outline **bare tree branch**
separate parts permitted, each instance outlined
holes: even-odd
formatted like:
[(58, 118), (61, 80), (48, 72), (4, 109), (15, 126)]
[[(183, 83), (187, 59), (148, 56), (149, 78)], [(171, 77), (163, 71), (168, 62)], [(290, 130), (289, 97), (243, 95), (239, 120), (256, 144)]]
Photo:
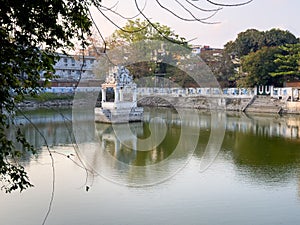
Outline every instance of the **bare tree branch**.
[(245, 2), (233, 4), (226, 4), (210, 1), (212, 0), (205, 0), (208, 2), (213, 5), (225, 7), (233, 7), (242, 6), (250, 3), (254, 0), (250, 0)]
[[(137, 18), (140, 14), (140, 13), (137, 14), (131, 17), (126, 17), (123, 15), (114, 10), (113, 10), (102, 5), (100, 7), (104, 9), (105, 11), (109, 11), (118, 16), (122, 18), (123, 19), (129, 20)], [(145, 1), (145, 3), (142, 9), (143, 12), (146, 6), (147, 1)]]
[(221, 7), (216, 9), (204, 9), (194, 4), (188, 0), (184, 0), (195, 8), (201, 11), (208, 12), (218, 11), (224, 8)]
[[(106, 15), (103, 12), (100, 8), (101, 7), (97, 7), (98, 11), (111, 23), (116, 27), (124, 32), (130, 33), (134, 33), (139, 32), (147, 28), (148, 25), (139, 29), (134, 30), (132, 31), (126, 30), (121, 27), (118, 25), (113, 21)], [(138, 12), (139, 11), (141, 15), (142, 13), (142, 12), (139, 8)]]
[(138, 10), (145, 19), (159, 34), (165, 39), (174, 43), (183, 44), (185, 44), (185, 42), (180, 42), (172, 39), (166, 36), (157, 28), (155, 24), (151, 22), (149, 18), (142, 12), (138, 4), (137, 0), (135, 0), (135, 5)]
[[(190, 22), (195, 21), (197, 21), (205, 24), (209, 22), (202, 21), (204, 20), (202, 19), (197, 18), (193, 15), (191, 15), (195, 18), (191, 19), (185, 18), (181, 16), (180, 16), (176, 13), (170, 9), (163, 5), (161, 3), (159, 0), (155, 0), (158, 5), (163, 9), (170, 13), (174, 16), (180, 19), (181, 20)], [(181, 4), (180, 2), (179, 4)], [(190, 14), (190, 11), (189, 12)]]
[(117, 1), (113, 6), (109, 7), (103, 6), (102, 4), (98, 6), (100, 7), (103, 7), (105, 11), (114, 11), (114, 7), (115, 9), (119, 3), (119, 1)]
[(179, 5), (193, 17), (195, 21), (201, 22), (207, 24), (216, 24), (221, 22), (208, 22), (204, 21), (207, 20), (211, 18), (216, 15), (216, 14), (218, 11), (213, 12), (210, 16), (204, 18), (198, 19), (200, 18), (195, 17), (195, 15), (181, 3), (177, 0), (175, 0)]
[[(89, 9), (90, 20), (91, 19), (95, 27), (103, 42), (104, 46), (104, 53), (105, 53), (107, 48), (107, 44), (101, 32), (100, 31), (100, 30), (96, 24), (94, 19)], [(97, 53), (98, 55), (97, 49), (98, 48), (95, 48)]]
[(45, 216), (43, 220), (42, 225), (44, 225), (51, 211), (54, 198), (55, 190), (55, 182), (56, 178), (55, 167), (55, 163), (54, 158), (51, 152), (46, 138), (42, 132), (39, 129), (31, 120), (31, 119), (27, 117), (23, 111), (16, 105), (14, 105), (15, 109), (30, 123), (43, 139), (47, 150), (49, 154), (51, 160), (52, 174), (52, 188), (50, 200), (48, 208)]
[[(171, 38), (165, 37), (159, 29), (155, 25), (151, 20), (149, 16), (144, 13), (145, 7), (146, 9), (147, 0), (144, 1), (143, 7), (140, 7), (138, 1), (134, 0), (135, 6), (138, 12), (137, 14), (131, 17), (126, 17), (116, 9), (120, 1), (117, 1), (113, 6), (109, 7), (102, 4), (96, 4), (94, 5), (100, 13), (106, 20), (112, 24), (118, 29), (124, 32), (130, 33), (134, 33), (139, 32), (145, 29), (149, 26), (151, 26), (160, 34), (167, 40), (174, 42)], [(159, 7), (164, 10), (181, 20), (189, 22), (193, 22), (196, 21), (205, 24), (217, 24), (221, 22), (213, 22), (207, 21), (212, 18), (221, 10), (225, 7), (230, 7), (246, 5), (254, 0), (249, 0), (245, 2), (237, 3), (233, 4), (225, 3), (221, 3), (209, 0), (206, 0), (208, 3), (214, 6), (217, 6), (217, 8), (213, 7), (210, 9), (206, 9), (197, 5), (198, 4), (192, 3), (199, 0), (185, 0), (186, 4), (190, 4), (191, 8), (188, 7), (184, 4), (178, 0), (174, 0), (181, 8), (189, 14), (193, 18), (189, 18), (182, 16), (180, 16), (177, 12), (162, 4), (160, 0), (155, 0)], [(144, 27), (133, 30), (127, 30), (118, 25), (111, 17), (106, 14), (105, 11), (113, 14), (123, 19), (127, 19), (127, 20), (136, 18), (141, 15), (148, 23), (148, 25)], [(96, 24), (90, 12), (89, 13), (90, 17), (98, 32), (104, 44), (104, 51), (105, 53), (107, 44), (104, 38)], [(203, 12), (211, 12), (212, 14), (206, 17), (202, 18), (195, 15), (195, 10)]]

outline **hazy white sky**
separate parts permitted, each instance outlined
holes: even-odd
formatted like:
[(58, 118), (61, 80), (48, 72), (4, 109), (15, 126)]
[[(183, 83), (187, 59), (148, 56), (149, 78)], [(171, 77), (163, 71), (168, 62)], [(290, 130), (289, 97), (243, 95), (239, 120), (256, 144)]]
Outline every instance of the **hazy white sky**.
[[(209, 20), (209, 22), (221, 22), (218, 24), (209, 25), (198, 22), (188, 22), (180, 20), (159, 6), (155, 0), (136, 0), (141, 8), (145, 5), (144, 14), (154, 22), (158, 22), (162, 24), (170, 26), (175, 32), (189, 40), (196, 38), (191, 44), (209, 45), (212, 47), (222, 47), (227, 42), (235, 39), (238, 33), (250, 28), (254, 28), (260, 30), (268, 30), (272, 28), (278, 28), (292, 32), (296, 37), (300, 36), (300, 0), (255, 0), (247, 5), (239, 7), (225, 7)], [(191, 10), (196, 17), (200, 18), (204, 18), (212, 14), (197, 10), (189, 5), (186, 0), (159, 0), (159, 2), (167, 7), (180, 16), (191, 19), (192, 18), (183, 8), (178, 5), (177, 1), (183, 4)], [(136, 15), (137, 11), (135, 4), (135, 0), (121, 0), (117, 1), (107, 0), (102, 0), (103, 5), (110, 7), (118, 3), (114, 9), (121, 14), (128, 17)], [(99, 12), (93, 8), (92, 13), (94, 18), (100, 29), (105, 37), (109, 36), (116, 28)], [(103, 13), (111, 18), (117, 25), (121, 26), (125, 25), (126, 20), (114, 15), (108, 11), (103, 11)], [(194, 1), (196, 0), (187, 0), (199, 6), (208, 9), (217, 8), (210, 5), (204, 0)], [(238, 3), (244, 0), (215, 0), (215, 2), (224, 3)]]

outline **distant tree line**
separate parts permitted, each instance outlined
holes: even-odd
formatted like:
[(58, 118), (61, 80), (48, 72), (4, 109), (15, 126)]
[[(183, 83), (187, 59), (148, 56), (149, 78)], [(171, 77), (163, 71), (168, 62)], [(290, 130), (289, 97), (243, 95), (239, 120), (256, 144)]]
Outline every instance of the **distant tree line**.
[(296, 38), (291, 32), (278, 29), (273, 29), (266, 31), (259, 31), (255, 29), (249, 29), (244, 32), (239, 33), (235, 40), (227, 42), (224, 47), (224, 55), (230, 57), (232, 60), (225, 62), (230, 65), (226, 66), (232, 69), (221, 78), (230, 81), (232, 86), (252, 87), (256, 85), (269, 85), (282, 86), (285, 81), (293, 81), (299, 79), (300, 47), (299, 39)]

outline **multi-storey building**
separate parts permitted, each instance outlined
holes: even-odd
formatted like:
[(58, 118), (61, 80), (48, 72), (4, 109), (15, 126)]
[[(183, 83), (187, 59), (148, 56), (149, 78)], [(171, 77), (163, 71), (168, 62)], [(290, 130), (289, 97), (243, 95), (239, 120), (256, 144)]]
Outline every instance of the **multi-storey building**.
[(81, 56), (75, 56), (69, 55), (59, 54), (60, 58), (56, 63), (54, 66), (56, 78), (58, 80), (72, 80), (77, 81), (80, 79), (91, 79), (95, 78), (93, 71), (93, 67), (96, 60), (94, 56), (84, 56), (84, 58)]

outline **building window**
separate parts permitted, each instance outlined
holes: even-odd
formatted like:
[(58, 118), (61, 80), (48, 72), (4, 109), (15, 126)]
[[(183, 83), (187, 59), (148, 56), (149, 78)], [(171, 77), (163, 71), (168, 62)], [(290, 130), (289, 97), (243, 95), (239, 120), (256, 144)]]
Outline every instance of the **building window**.
[(72, 66), (75, 66), (75, 59), (72, 58), (71, 62), (72, 60)]
[(66, 67), (67, 65), (68, 67), (68, 59), (67, 58), (63, 58), (65, 59), (63, 60)]

